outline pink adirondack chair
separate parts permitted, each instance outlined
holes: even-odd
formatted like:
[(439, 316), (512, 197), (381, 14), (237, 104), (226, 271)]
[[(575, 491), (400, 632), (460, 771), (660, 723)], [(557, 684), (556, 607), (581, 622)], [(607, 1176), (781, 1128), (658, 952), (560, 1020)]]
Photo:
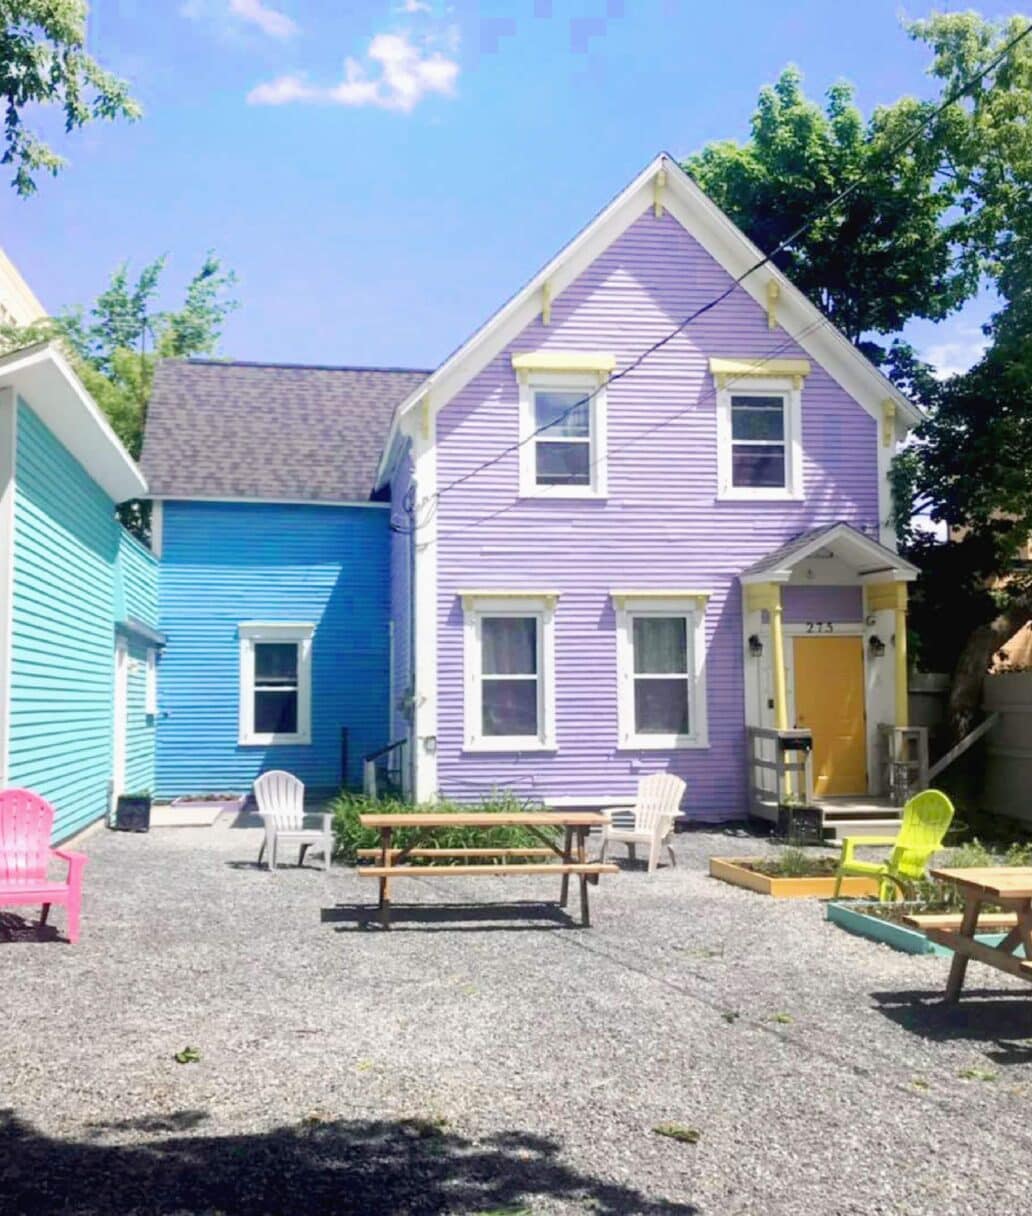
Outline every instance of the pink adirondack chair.
[[(84, 854), (49, 847), (54, 815), (54, 808), (36, 793), (22, 789), (0, 791), (0, 905), (42, 905), (41, 924), (45, 924), (52, 904), (62, 905), (66, 908), (68, 941), (74, 943), (78, 940), (81, 902), (82, 872), (87, 860)], [(51, 879), (46, 872), (51, 858), (66, 862), (69, 870), (66, 879)]]

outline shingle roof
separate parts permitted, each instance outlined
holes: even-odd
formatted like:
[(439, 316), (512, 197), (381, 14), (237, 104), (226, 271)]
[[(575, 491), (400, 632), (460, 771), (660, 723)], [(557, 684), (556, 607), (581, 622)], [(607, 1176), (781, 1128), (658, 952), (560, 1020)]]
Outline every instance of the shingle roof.
[(277, 364), (169, 359), (156, 367), (140, 463), (154, 497), (250, 498), (325, 501), (365, 501), (371, 494), (379, 458), (395, 406), (427, 377), (427, 371), (387, 368), (340, 368)]

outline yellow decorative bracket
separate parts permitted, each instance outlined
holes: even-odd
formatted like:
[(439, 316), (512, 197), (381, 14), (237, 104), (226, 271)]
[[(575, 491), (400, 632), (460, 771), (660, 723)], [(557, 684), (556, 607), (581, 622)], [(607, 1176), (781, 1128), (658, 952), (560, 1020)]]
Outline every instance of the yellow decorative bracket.
[(432, 417), (430, 405), (430, 393), (425, 393), (421, 399), (420, 405), (421, 417), (421, 431), (424, 439), (429, 439), (431, 435), (431, 425)]
[(544, 325), (549, 325), (551, 320), (552, 292), (550, 283), (547, 280), (542, 286), (541, 292), (542, 296), (541, 318)]
[(767, 283), (766, 288), (767, 310), (768, 328), (773, 331), (777, 326), (776, 306), (781, 294), (780, 284), (775, 280), (771, 279)]
[(895, 401), (889, 399), (885, 399), (882, 406), (883, 418), (883, 425), (882, 440), (884, 446), (891, 446), (895, 438), (895, 422), (897, 409)]
[(653, 180), (653, 206), (654, 214), (657, 218), (663, 215), (662, 191), (667, 186), (667, 175), (665, 169), (660, 169)]

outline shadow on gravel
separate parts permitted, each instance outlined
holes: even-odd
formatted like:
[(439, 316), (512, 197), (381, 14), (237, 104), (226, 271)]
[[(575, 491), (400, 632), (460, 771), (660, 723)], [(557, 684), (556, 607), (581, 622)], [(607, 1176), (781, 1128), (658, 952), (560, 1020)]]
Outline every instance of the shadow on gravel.
[[(436, 903), (432, 905), (391, 904), (391, 930), (418, 929), (423, 932), (544, 932), (562, 929), (581, 929), (581, 923), (555, 904), (532, 901), (518, 901), (502, 904)], [(382, 930), (375, 904), (340, 904), (321, 910), (321, 922), (339, 925), (337, 932)]]
[(997, 990), (966, 988), (958, 1004), (946, 1004), (941, 992), (901, 991), (871, 994), (878, 1011), (904, 1029), (935, 1041), (970, 1040), (995, 1043), (999, 1050), (986, 1052), (988, 1057), (1001, 1064), (1032, 1064), (1032, 1043), (1023, 1040), (1032, 1032), (1032, 997)]
[(62, 931), (56, 926), (50, 923), (43, 925), (39, 924), (38, 914), (34, 917), (25, 917), (14, 913), (0, 912), (0, 944), (6, 944), (24, 942), (42, 942), (67, 941)]
[[(530, 1210), (536, 1196), (579, 1202), (594, 1213), (645, 1216), (691, 1216), (699, 1211), (694, 1205), (651, 1199), (632, 1187), (602, 1181), (580, 1173), (561, 1160), (556, 1141), (517, 1132), (505, 1133), (474, 1143), (430, 1121), (324, 1122), (315, 1115), (301, 1126), (242, 1136), (181, 1136), (125, 1146), (51, 1139), (39, 1134), (9, 1111), (0, 1111), (0, 1188), (4, 1213), (14, 1216), (73, 1210), (79, 1216), (109, 1216), (113, 1213), (184, 1214), (305, 1212), (307, 1216), (360, 1214), (364, 1216), (429, 1216), (440, 1213), (467, 1214)], [(164, 1130), (175, 1115), (141, 1119), (136, 1128)], [(182, 1112), (190, 1127), (198, 1112)]]

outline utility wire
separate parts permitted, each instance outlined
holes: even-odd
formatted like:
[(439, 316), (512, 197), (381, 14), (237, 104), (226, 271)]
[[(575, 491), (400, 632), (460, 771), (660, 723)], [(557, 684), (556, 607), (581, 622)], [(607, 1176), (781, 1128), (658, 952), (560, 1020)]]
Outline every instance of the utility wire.
[[(554, 418), (434, 492), (431, 496), (436, 503), (445, 494), (455, 489), (520, 449), (543, 432), (554, 428), (581, 407), (591, 402), (603, 388), (617, 382), (633, 372), (655, 353), (667, 345), (690, 325), (731, 296), (745, 280), (768, 264), (818, 222), (850, 197), (867, 182), (869, 175), (864, 175), (839, 191), (836, 195), (730, 283), (724, 290), (680, 321), (678, 325), (637, 355), (630, 363)], [(1003, 62), (1018, 45), (1032, 33), (1032, 22), (1009, 41), (980, 71), (953, 90), (910, 132), (884, 151), (883, 162), (890, 162), (922, 135), (953, 104), (972, 90)], [(426, 525), (413, 522), (412, 531)]]

